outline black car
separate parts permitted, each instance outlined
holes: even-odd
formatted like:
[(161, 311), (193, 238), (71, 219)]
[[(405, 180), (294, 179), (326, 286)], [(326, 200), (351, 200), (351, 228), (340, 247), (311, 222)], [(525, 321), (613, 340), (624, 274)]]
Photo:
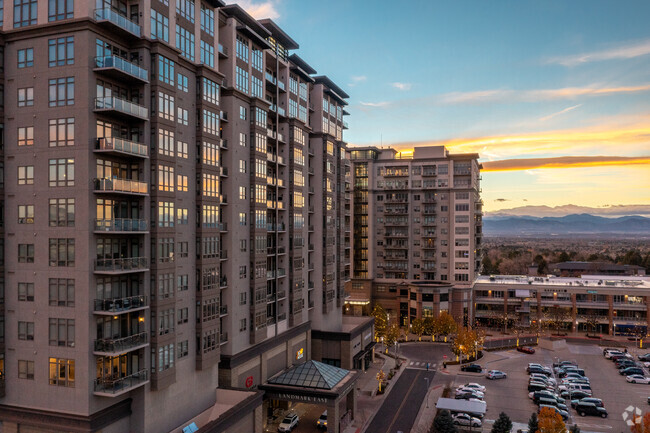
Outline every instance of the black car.
[(599, 416), (606, 419), (608, 415), (606, 409), (603, 407), (596, 406), (594, 403), (584, 402), (579, 402), (575, 408), (579, 415), (582, 416), (590, 415), (595, 416)]
[(620, 369), (621, 367), (622, 366), (626, 365), (627, 366), (636, 366), (636, 362), (633, 360), (627, 359), (623, 359), (615, 362), (616, 367)]
[(479, 364), (469, 364), (461, 366), (461, 371), (470, 372), (474, 372), (481, 373), (483, 369), (482, 368)]
[(650, 353), (645, 353), (647, 354), (639, 355), (638, 358), (641, 361), (646, 361), (644, 362), (650, 361)]
[(484, 399), (474, 392), (468, 391), (469, 392), (465, 392), (457, 394), (456, 393), (455, 399), (459, 399), (470, 400), (468, 399), (474, 398), (479, 400), (483, 400)]
[(535, 373), (543, 374), (548, 377), (551, 376), (552, 372), (548, 369), (546, 368), (533, 366), (528, 369), (528, 373), (530, 374)]
[(643, 376), (644, 374), (644, 370), (638, 367), (628, 367), (619, 371), (620, 374), (626, 376), (637, 374)]
[(552, 391), (547, 390), (543, 390), (541, 391), (537, 391), (533, 392), (533, 396), (532, 399), (534, 403), (538, 403), (536, 402), (541, 398), (549, 398), (558, 400), (559, 403), (564, 403), (564, 400), (556, 396)]
[(574, 408), (581, 402), (592, 403), (599, 407), (604, 407), (604, 405), (601, 399), (591, 397), (587, 397), (585, 398), (579, 399), (575, 399), (571, 401), (571, 407)]
[(588, 397), (591, 397), (591, 395), (585, 392), (578, 390), (576, 390), (571, 392), (568, 390), (566, 390), (561, 392), (561, 397), (569, 400), (580, 399)]

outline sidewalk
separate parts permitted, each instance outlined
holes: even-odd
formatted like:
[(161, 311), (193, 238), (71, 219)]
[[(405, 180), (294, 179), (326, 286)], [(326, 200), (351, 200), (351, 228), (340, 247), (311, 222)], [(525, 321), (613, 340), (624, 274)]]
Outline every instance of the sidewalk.
[(391, 369), (395, 367), (395, 359), (387, 356), (378, 350), (375, 356), (375, 361), (364, 373), (357, 382), (357, 412), (355, 418), (349, 426), (341, 429), (341, 433), (360, 433), (364, 431), (370, 423), (375, 414), (378, 412), (386, 396), (391, 392), (392, 388), (399, 378), (401, 374), (405, 369), (405, 363), (389, 382), (387, 392), (381, 395), (373, 395), (378, 387), (376, 376), (379, 371), (383, 370), (387, 378)]

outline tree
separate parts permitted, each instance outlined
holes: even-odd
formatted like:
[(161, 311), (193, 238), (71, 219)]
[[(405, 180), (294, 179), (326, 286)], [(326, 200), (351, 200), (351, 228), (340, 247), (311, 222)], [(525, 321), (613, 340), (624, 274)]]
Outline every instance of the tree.
[(512, 423), (508, 415), (501, 411), (498, 418), (494, 423), (492, 428), (491, 433), (510, 433), (512, 428)]
[[(600, 317), (596, 314), (589, 314), (582, 316), (582, 318), (583, 322), (593, 330), (595, 336), (599, 323), (599, 319)], [(587, 334), (588, 336), (588, 331)]]
[(564, 251), (562, 251), (559, 255), (557, 260), (559, 261), (557, 262), (566, 262), (570, 260), (570, 258), (568, 254)]
[(421, 341), (421, 336), (425, 333), (426, 329), (424, 320), (419, 318), (415, 318), (417, 319), (414, 319), (411, 325), (411, 330), (414, 334), (418, 336), (419, 341)]
[(458, 431), (456, 427), (453, 423), (453, 419), (450, 414), (448, 410), (440, 410), (434, 420), (433, 425), (433, 433), (457, 433)]
[(543, 318), (544, 324), (557, 333), (564, 327), (566, 322), (571, 320), (571, 316), (569, 312), (564, 308), (557, 306), (553, 306), (546, 311)]
[(386, 350), (390, 347), (396, 343), (400, 335), (400, 330), (399, 326), (395, 323), (393, 323), (387, 328), (384, 339)]
[(432, 337), (432, 341), (435, 341), (435, 319), (432, 317), (426, 317), (424, 320), (425, 334), (433, 336)]
[(446, 340), (446, 336), (452, 333), (457, 329), (457, 325), (454, 319), (451, 315), (446, 312), (442, 312), (436, 320), (437, 326), (437, 333), (445, 336), (445, 342)]
[(378, 390), (380, 394), (382, 391), (382, 383), (384, 382), (385, 378), (385, 374), (383, 370), (381, 370), (377, 373), (376, 378), (377, 382), (378, 380)]
[(580, 433), (580, 428), (576, 425), (578, 424), (574, 424), (569, 430), (570, 433)]
[(477, 332), (470, 328), (460, 328), (457, 332), (456, 337), (451, 346), (452, 351), (457, 357), (464, 355), (469, 358), (477, 352), (479, 344), (479, 336)]
[(529, 433), (536, 433), (539, 429), (537, 413), (533, 412), (530, 417), (528, 423), (528, 427)]
[(631, 433), (650, 433), (650, 412), (646, 412), (643, 416), (634, 416), (634, 423), (631, 427)]
[(542, 260), (538, 263), (537, 272), (538, 275), (544, 275), (548, 274), (548, 265), (546, 261), (542, 257)]
[(388, 320), (386, 311), (379, 304), (375, 304), (374, 308), (371, 314), (375, 319), (374, 325), (375, 333), (375, 341), (379, 341), (386, 334), (387, 324)]
[(545, 407), (540, 410), (538, 423), (539, 427), (538, 431), (541, 433), (565, 433), (566, 427), (559, 413), (554, 409), (549, 407)]

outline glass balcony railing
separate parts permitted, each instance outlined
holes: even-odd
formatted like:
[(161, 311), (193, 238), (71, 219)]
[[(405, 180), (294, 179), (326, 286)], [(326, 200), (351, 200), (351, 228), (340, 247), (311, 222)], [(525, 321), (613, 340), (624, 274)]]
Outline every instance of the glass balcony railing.
[(146, 306), (146, 296), (141, 295), (119, 298), (103, 299), (94, 299), (94, 312), (100, 312), (115, 313), (126, 312), (134, 309), (141, 308)]
[(141, 219), (129, 219), (117, 218), (115, 219), (95, 219), (95, 231), (118, 232), (142, 232), (148, 230), (147, 220)]
[(104, 353), (125, 353), (137, 347), (145, 345), (148, 343), (148, 332), (142, 332), (130, 336), (118, 338), (107, 338), (94, 340), (94, 351)]
[(129, 101), (113, 96), (95, 97), (95, 110), (111, 110), (142, 119), (147, 119), (149, 114), (148, 109), (145, 107)]
[(95, 19), (98, 21), (107, 21), (136, 36), (141, 38), (141, 27), (136, 23), (130, 20), (126, 17), (121, 15), (112, 9), (110, 8), (95, 9)]
[(101, 179), (96, 179), (95, 191), (106, 192), (112, 192), (136, 194), (148, 194), (148, 183), (126, 179), (113, 178), (111, 179), (103, 178)]
[(120, 138), (114, 137), (103, 137), (97, 139), (97, 150), (106, 151), (112, 151), (142, 157), (148, 157), (148, 148), (143, 144)]
[(148, 71), (145, 69), (127, 60), (117, 56), (112, 55), (110, 56), (101, 56), (95, 58), (95, 63), (97, 68), (115, 69), (135, 78), (148, 83)]
[(114, 378), (116, 377), (110, 376), (102, 377), (95, 379), (94, 386), (94, 393), (103, 396), (116, 396), (129, 391), (135, 388), (145, 384), (148, 382), (148, 371), (144, 369), (128, 376)]
[(148, 261), (146, 257), (128, 257), (126, 258), (104, 259), (96, 259), (95, 264), (95, 271), (118, 272), (124, 272), (143, 271), (148, 268)]
[(285, 83), (283, 81), (279, 80), (277, 83), (279, 88), (281, 89), (279, 90), (285, 91), (286, 87)]

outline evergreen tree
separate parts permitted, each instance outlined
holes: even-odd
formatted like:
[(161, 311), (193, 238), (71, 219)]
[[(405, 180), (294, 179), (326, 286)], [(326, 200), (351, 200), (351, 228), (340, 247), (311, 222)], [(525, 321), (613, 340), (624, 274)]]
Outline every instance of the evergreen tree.
[(562, 251), (559, 256), (558, 258), (558, 262), (566, 262), (570, 260), (570, 258), (568, 254), (564, 251)]
[(434, 420), (433, 425), (433, 433), (457, 433), (457, 428), (453, 423), (453, 419), (450, 414), (448, 410), (441, 410), (438, 414)]
[(512, 427), (512, 423), (508, 415), (501, 411), (498, 418), (494, 423), (492, 428), (491, 433), (510, 433)]
[(529, 433), (536, 433), (539, 429), (538, 419), (537, 414), (536, 412), (533, 412), (530, 417), (528, 423), (528, 425)]
[(578, 424), (574, 424), (570, 429), (570, 433), (580, 433), (580, 428), (576, 425)]

